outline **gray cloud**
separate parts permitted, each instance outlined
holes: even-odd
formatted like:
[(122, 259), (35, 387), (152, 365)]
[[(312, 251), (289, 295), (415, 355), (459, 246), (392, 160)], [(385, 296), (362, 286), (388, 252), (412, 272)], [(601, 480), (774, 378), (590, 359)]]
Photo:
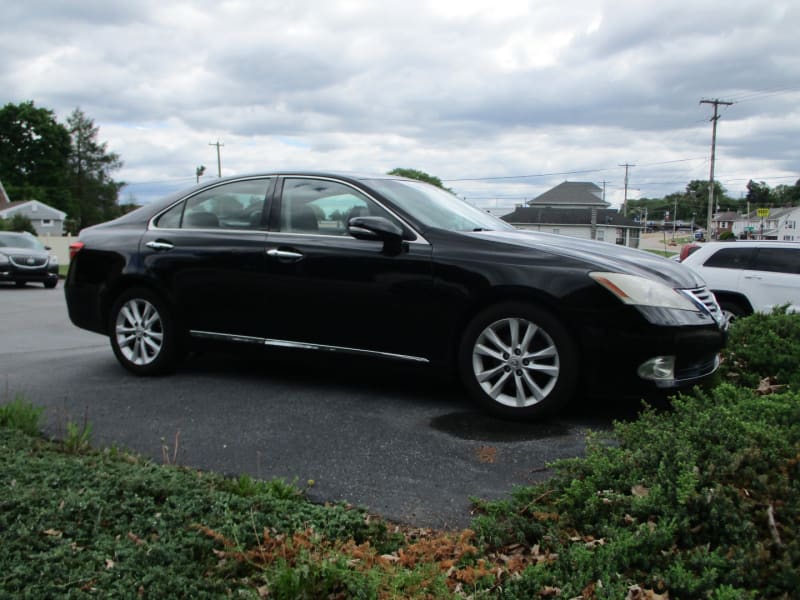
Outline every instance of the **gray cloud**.
[[(796, 142), (800, 133), (800, 51), (795, 32), (800, 22), (800, 6), (791, 0), (726, 2), (716, 0), (645, 3), (632, 1), (484, 2), (479, 0), (382, 2), (339, 1), (139, 2), (80, 1), (69, 3), (37, 0), (10, 6), (0, 27), (0, 85), (7, 103), (31, 99), (64, 117), (77, 105), (93, 118), (127, 165), (119, 178), (136, 182), (182, 180), (201, 162), (214, 162), (208, 142), (223, 139), (227, 173), (282, 166), (371, 170), (405, 166), (426, 170), (446, 179), (597, 170), (577, 177), (609, 182), (609, 193), (618, 199), (624, 161), (651, 166), (633, 170), (644, 194), (655, 195), (681, 189), (689, 179), (707, 177), (710, 108), (698, 103), (702, 97), (742, 99), (724, 113), (720, 125), (718, 175), (742, 189), (748, 177), (785, 177), (798, 173)], [(530, 196), (569, 176), (558, 175), (520, 180), (453, 184), (465, 196)]]

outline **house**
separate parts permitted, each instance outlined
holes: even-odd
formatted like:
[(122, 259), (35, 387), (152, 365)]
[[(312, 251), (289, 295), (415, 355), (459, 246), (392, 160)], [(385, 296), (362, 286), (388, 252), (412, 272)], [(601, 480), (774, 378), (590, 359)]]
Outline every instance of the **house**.
[(0, 218), (9, 219), (18, 214), (28, 217), (39, 236), (47, 235), (60, 236), (64, 234), (64, 221), (66, 217), (66, 213), (36, 200), (11, 202), (0, 181)]
[(611, 205), (603, 199), (603, 192), (601, 188), (591, 182), (573, 182), (565, 181), (528, 202), (529, 206), (557, 208), (607, 208)]
[(734, 230), (734, 223), (742, 216), (738, 213), (733, 211), (728, 211), (726, 212), (721, 212), (714, 215), (713, 214), (711, 231), (714, 238), (719, 238), (720, 234), (727, 232), (735, 233)]
[(742, 215), (737, 215), (737, 219), (733, 222), (732, 231), (738, 238), (763, 239), (782, 241), (800, 241), (800, 207), (786, 207), (784, 208), (770, 208), (767, 216), (759, 217), (756, 211)]
[(622, 215), (602, 198), (602, 189), (592, 183), (584, 182), (564, 182), (528, 202), (528, 206), (519, 206), (512, 212), (501, 217), (505, 221), (520, 229), (531, 230), (553, 233), (584, 239), (590, 239), (634, 247), (639, 246), (639, 236), (642, 226), (634, 220)]

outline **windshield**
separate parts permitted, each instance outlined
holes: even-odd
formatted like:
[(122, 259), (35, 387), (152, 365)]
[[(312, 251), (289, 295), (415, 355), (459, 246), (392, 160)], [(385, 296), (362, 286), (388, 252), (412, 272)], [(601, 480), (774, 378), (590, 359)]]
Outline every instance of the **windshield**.
[(513, 226), (471, 205), (449, 192), (435, 186), (421, 182), (402, 180), (372, 180), (368, 183), (400, 208), (421, 222), (425, 226), (455, 231), (514, 230)]
[(5, 233), (0, 233), (0, 247), (19, 248), (40, 250), (44, 250), (44, 246), (35, 238), (31, 236), (21, 234)]

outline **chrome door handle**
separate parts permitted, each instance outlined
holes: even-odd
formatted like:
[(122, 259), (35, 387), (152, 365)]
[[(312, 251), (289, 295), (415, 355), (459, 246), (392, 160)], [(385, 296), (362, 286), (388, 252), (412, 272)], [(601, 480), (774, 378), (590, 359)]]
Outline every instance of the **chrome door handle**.
[(171, 243), (163, 241), (150, 241), (145, 244), (150, 248), (156, 250), (168, 250), (174, 248), (174, 245)]
[(269, 257), (271, 257), (286, 260), (299, 260), (303, 258), (303, 254), (291, 251), (285, 250), (275, 249), (271, 249), (266, 252)]

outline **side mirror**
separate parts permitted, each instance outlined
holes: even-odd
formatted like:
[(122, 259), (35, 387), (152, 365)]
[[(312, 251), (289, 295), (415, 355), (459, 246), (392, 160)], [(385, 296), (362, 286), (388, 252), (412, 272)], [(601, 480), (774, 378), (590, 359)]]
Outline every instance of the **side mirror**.
[(348, 233), (356, 239), (374, 241), (380, 241), (384, 242), (384, 249), (388, 251), (399, 252), (402, 246), (403, 236), (403, 230), (398, 226), (384, 217), (369, 216), (353, 217), (348, 222)]

